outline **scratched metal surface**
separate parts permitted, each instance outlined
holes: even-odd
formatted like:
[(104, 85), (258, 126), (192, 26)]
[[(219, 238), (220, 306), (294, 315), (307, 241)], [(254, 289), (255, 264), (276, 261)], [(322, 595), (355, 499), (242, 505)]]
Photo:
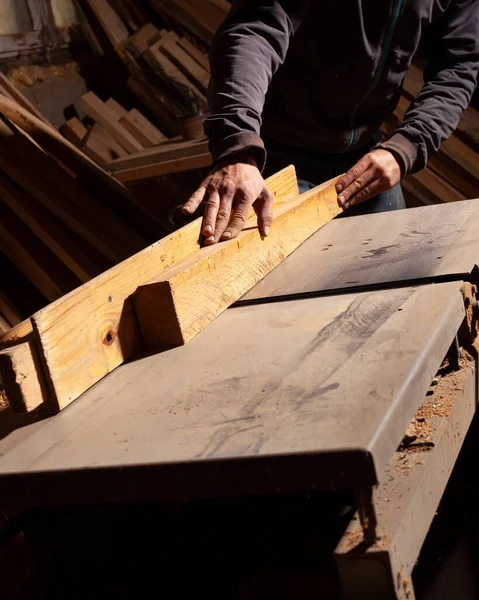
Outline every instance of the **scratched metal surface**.
[(229, 310), (186, 346), (123, 365), (56, 417), (10, 435), (0, 443), (0, 487), (4, 495), (10, 490), (26, 497), (49, 495), (57, 499), (70, 495), (77, 500), (89, 489), (96, 498), (115, 489), (113, 496), (133, 499), (140, 489), (161, 497), (317, 489), (370, 485), (379, 479), (429, 386), (465, 315), (458, 282), (281, 302)]
[(422, 207), (399, 211), (334, 220), (316, 233), (243, 297), (241, 301), (253, 301), (267, 298), (327, 291), (356, 287), (414, 281), (440, 277), (466, 277), (479, 261), (479, 199), (447, 204)]

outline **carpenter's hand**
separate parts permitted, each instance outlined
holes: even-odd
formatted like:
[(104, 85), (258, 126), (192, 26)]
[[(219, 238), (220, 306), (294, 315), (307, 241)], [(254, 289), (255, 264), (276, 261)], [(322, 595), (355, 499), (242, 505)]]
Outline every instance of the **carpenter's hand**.
[(222, 240), (228, 240), (236, 237), (242, 229), (247, 219), (252, 205), (258, 217), (258, 226), (260, 233), (264, 236), (268, 236), (272, 221), (272, 213), (273, 197), (254, 161), (245, 162), (219, 166), (212, 172), (208, 176), (197, 190), (183, 207), (183, 212), (188, 215), (193, 214), (201, 203), (205, 202), (205, 209), (202, 227), (202, 234), (205, 239), (205, 244), (210, 245)]
[(336, 190), (338, 194), (338, 203), (341, 208), (346, 209), (353, 205), (364, 201), (392, 188), (401, 181), (401, 170), (399, 165), (393, 154), (386, 150), (380, 149), (372, 151), (366, 155), (353, 167), (348, 171), (336, 185)]

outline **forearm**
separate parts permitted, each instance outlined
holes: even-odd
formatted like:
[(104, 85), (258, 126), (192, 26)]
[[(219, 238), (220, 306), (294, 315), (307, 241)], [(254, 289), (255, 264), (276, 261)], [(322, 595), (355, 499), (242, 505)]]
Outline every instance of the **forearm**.
[(264, 146), (260, 137), (261, 117), (267, 90), (272, 77), (284, 61), (289, 45), (290, 36), (294, 33), (309, 2), (295, 0), (253, 1), (244, 0), (235, 3), (233, 9), (216, 36), (210, 53), (211, 71), (212, 75), (209, 92), (211, 115), (206, 121), (205, 130), (210, 140), (210, 146), (215, 162), (237, 154), (248, 152), (254, 157), (260, 169), (264, 166), (265, 158)]
[(456, 128), (462, 113), (468, 106), (476, 84), (479, 65), (479, 5), (477, 0), (466, 0), (456, 4), (455, 12), (444, 15), (444, 24), (437, 24), (441, 29), (437, 36), (438, 40), (434, 47), (434, 53), (431, 57), (429, 66), (425, 71), (425, 84), (407, 112), (403, 124), (382, 147), (393, 152), (400, 162), (405, 173), (419, 170), (426, 165), (428, 157), (439, 149), (440, 145)]

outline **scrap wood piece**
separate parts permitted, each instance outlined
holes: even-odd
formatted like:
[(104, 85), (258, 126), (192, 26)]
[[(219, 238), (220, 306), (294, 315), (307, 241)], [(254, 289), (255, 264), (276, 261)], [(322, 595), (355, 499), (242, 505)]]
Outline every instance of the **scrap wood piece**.
[(143, 339), (147, 347), (167, 348), (185, 344), (199, 333), (226, 309), (249, 290), (310, 236), (341, 212), (337, 204), (336, 179), (325, 183), (276, 209), (273, 225), (269, 237), (263, 238), (257, 229), (254, 217), (247, 222), (245, 228), (236, 239), (202, 249), (172, 266), (146, 284), (139, 287), (133, 297), (134, 308), (141, 328)]
[(172, 138), (178, 135), (181, 130), (179, 119), (179, 115), (165, 96), (158, 90), (141, 77), (134, 75), (128, 79), (127, 84), (130, 89), (139, 99), (157, 120), (162, 130), (168, 137)]
[(4, 315), (0, 312), (0, 335), (7, 332), (11, 329), (11, 325)]
[(15, 102), (20, 106), (36, 117), (49, 127), (53, 128), (52, 124), (47, 120), (44, 116), (20, 91), (4, 74), (0, 72), (0, 84), (2, 91), (6, 92), (8, 98)]
[(105, 103), (105, 106), (113, 113), (114, 113), (118, 121), (128, 113), (128, 112), (123, 106), (114, 99), (109, 97)]
[(146, 148), (156, 146), (163, 143), (167, 140), (166, 136), (157, 128), (138, 110), (134, 108), (120, 119), (120, 124), (126, 129), (138, 140), (140, 144)]
[(99, 164), (103, 166), (109, 163), (113, 160), (129, 156), (128, 152), (98, 123), (94, 123), (87, 135), (80, 149)]
[(89, 6), (100, 24), (113, 47), (114, 47), (124, 41), (129, 35), (128, 30), (121, 19), (116, 12), (108, 2), (107, 0), (86, 0)]
[(135, 58), (139, 58), (148, 48), (151, 45), (157, 41), (161, 36), (159, 29), (151, 23), (147, 23), (136, 32), (125, 40), (124, 44), (132, 53)]
[(208, 57), (205, 53), (200, 50), (186, 37), (182, 37), (178, 42), (178, 45), (185, 51), (193, 58), (195, 59), (197, 63), (201, 66), (208, 72), (210, 71), (210, 66)]
[(77, 117), (73, 117), (60, 127), (60, 132), (64, 137), (78, 148), (80, 148), (84, 140), (88, 133), (88, 129), (84, 125)]
[[(19, 341), (33, 329), (36, 346), (50, 391), (50, 399), (60, 410), (139, 350), (141, 346), (141, 338), (136, 318), (131, 305), (131, 296), (139, 286), (180, 260), (196, 252), (199, 248), (201, 220), (200, 218), (142, 251), (39, 311), (13, 333), (13, 340)], [(299, 195), (294, 167), (288, 167), (267, 181), (277, 203)], [(8, 347), (11, 337), (0, 337), (0, 346)]]
[[(83, 283), (98, 275), (101, 271), (97, 265), (84, 253), (82, 248), (76, 245), (71, 238), (68, 231), (58, 219), (30, 196), (6, 177), (0, 174), (0, 197), (16, 215), (78, 278)], [(0, 310), (2, 307), (2, 297), (0, 292)], [(12, 324), (17, 324), (20, 319)]]
[(210, 78), (210, 73), (205, 69), (181, 47), (175, 42), (168, 40), (161, 47), (161, 52), (165, 53), (175, 63), (176, 63), (186, 76), (200, 89), (202, 93), (206, 93)]
[(104, 127), (115, 140), (129, 152), (134, 152), (143, 149), (143, 146), (127, 131), (121, 126), (116, 118), (116, 113), (106, 106), (94, 92), (89, 91), (79, 99), (79, 107), (96, 122)]

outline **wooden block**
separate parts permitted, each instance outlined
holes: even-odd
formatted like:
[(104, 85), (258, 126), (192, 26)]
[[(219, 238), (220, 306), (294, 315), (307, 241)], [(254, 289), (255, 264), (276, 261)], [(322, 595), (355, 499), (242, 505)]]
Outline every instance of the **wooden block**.
[(129, 112), (114, 99), (113, 98), (109, 98), (105, 103), (105, 105), (109, 108), (112, 113), (114, 113), (117, 118), (117, 120), (119, 120), (129, 113)]
[(7, 295), (4, 291), (0, 290), (0, 311), (8, 321), (11, 326), (17, 325), (24, 320), (20, 314)]
[[(138, 287), (182, 259), (197, 252), (199, 247), (201, 220), (200, 218), (135, 255), (35, 314), (31, 319), (37, 345), (50, 385), (52, 399), (61, 410), (85, 391), (139, 350), (141, 346), (141, 339), (136, 318), (133, 313), (130, 297)], [(280, 201), (283, 194), (291, 195), (297, 188), (294, 167), (289, 167), (267, 181), (276, 201)]]
[(208, 87), (210, 76), (209, 72), (205, 69), (182, 48), (175, 42), (168, 40), (161, 47), (161, 51), (167, 55), (185, 74), (199, 89), (201, 92), (205, 93)]
[(180, 125), (178, 116), (162, 94), (142, 78), (137, 76), (132, 76), (128, 79), (127, 84), (130, 89), (141, 101), (148, 110), (156, 117), (161, 128), (168, 137), (176, 137), (180, 132)]
[(120, 124), (132, 134), (145, 148), (157, 146), (168, 140), (166, 136), (149, 121), (141, 112), (136, 109), (133, 109), (120, 119)]
[(242, 296), (317, 230), (340, 213), (335, 185), (340, 178), (336, 178), (277, 208), (270, 235), (266, 238), (261, 238), (254, 218), (250, 219), (237, 239), (204, 248), (165, 271), (145, 285), (139, 287), (133, 298), (135, 312), (139, 321), (144, 341), (148, 347), (167, 348), (185, 344), (199, 333), (228, 307)]
[[(78, 278), (83, 283), (98, 275), (101, 271), (97, 265), (85, 254), (82, 248), (77, 246), (72, 240), (68, 231), (58, 219), (15, 184), (0, 173), (0, 197), (16, 215)], [(1, 292), (0, 294), (0, 309), (2, 309)], [(12, 324), (17, 324), (20, 320)]]
[(74, 118), (68, 120), (65, 124), (60, 127), (60, 131), (63, 136), (69, 141), (77, 147), (80, 148), (84, 139), (88, 133), (87, 128), (83, 124), (77, 117), (72, 117)]
[(33, 411), (49, 399), (48, 389), (33, 340), (29, 340), (0, 351), (0, 376), (4, 393), (13, 412), (20, 413)]
[(88, 4), (105, 32), (109, 40), (114, 47), (124, 41), (129, 35), (129, 33), (123, 22), (115, 11), (110, 5), (107, 0), (87, 0)]
[(128, 152), (99, 124), (95, 123), (90, 130), (81, 148), (83, 152), (89, 156), (99, 164), (103, 166), (116, 159), (129, 156)]
[(148, 48), (151, 45), (157, 41), (161, 36), (160, 32), (157, 27), (150, 23), (148, 23), (142, 27), (134, 34), (127, 39), (126, 44), (136, 58), (140, 57)]
[(9, 331), (11, 329), (11, 325), (8, 320), (4, 317), (4, 315), (0, 313), (0, 335), (5, 333)]
[(114, 112), (105, 105), (94, 93), (90, 91), (79, 99), (79, 105), (82, 110), (99, 124), (103, 126), (106, 131), (126, 150), (131, 153), (143, 149), (140, 143), (127, 131), (119, 124)]
[(124, 183), (145, 180), (170, 174), (205, 168), (211, 166), (212, 162), (211, 154), (208, 152), (192, 156), (180, 158), (168, 161), (163, 161), (158, 163), (154, 163), (143, 166), (116, 172), (115, 176), (120, 182)]
[(208, 72), (210, 72), (210, 66), (208, 56), (191, 43), (187, 38), (183, 37), (178, 41), (178, 45), (186, 52), (204, 69)]

